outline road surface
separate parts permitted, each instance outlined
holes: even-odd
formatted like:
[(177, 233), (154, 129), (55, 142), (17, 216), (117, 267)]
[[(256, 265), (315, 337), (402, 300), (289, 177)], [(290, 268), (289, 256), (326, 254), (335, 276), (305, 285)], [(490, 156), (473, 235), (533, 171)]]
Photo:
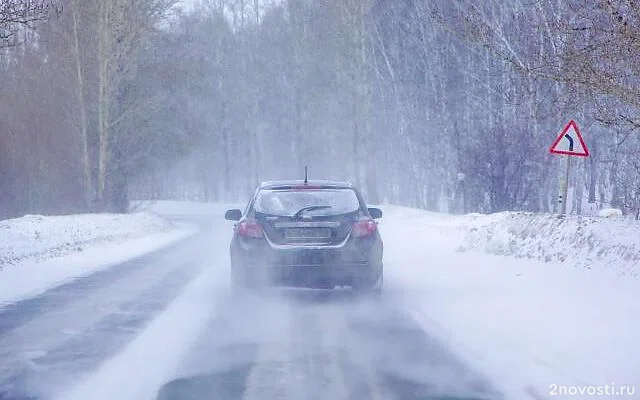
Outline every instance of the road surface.
[[(169, 400), (214, 399), (226, 400), (309, 399), (399, 400), (438, 399), (499, 399), (503, 398), (480, 373), (471, 369), (415, 322), (404, 307), (401, 287), (393, 287), (393, 281), (379, 298), (356, 296), (347, 290), (329, 291), (275, 289), (239, 296), (230, 294), (228, 283), (228, 245), (230, 225), (220, 218), (204, 217), (191, 218), (201, 226), (201, 233), (161, 250), (52, 289), (36, 298), (25, 300), (0, 310), (0, 399), (66, 400), (71, 399)], [(198, 285), (201, 294), (191, 300), (195, 306), (176, 307), (181, 297)], [(185, 329), (190, 317), (194, 329)]]

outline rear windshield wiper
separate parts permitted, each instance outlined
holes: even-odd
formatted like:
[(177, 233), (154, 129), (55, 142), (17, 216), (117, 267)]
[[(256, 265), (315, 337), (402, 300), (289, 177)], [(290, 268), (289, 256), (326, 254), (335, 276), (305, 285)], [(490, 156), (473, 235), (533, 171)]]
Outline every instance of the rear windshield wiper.
[(292, 217), (292, 218), (296, 219), (300, 218), (300, 217), (304, 212), (317, 210), (328, 209), (332, 208), (332, 206), (326, 205), (316, 205), (314, 206), (310, 206), (304, 207), (297, 211)]

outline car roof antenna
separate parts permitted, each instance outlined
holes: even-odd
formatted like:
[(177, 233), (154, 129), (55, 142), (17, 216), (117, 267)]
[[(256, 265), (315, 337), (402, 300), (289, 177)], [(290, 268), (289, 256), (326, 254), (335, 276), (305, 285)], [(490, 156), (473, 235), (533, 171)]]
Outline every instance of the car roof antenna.
[(308, 168), (309, 167), (305, 166), (305, 175), (304, 184), (308, 184)]

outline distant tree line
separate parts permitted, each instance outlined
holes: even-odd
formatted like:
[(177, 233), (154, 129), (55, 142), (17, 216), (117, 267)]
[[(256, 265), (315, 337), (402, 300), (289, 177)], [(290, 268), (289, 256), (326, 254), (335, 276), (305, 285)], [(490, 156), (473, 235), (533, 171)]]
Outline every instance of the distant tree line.
[(1, 54), (3, 79), (0, 85), (0, 218), (32, 212), (123, 211), (129, 198), (188, 198), (206, 200), (244, 200), (259, 180), (301, 177), (307, 164), (312, 177), (348, 179), (360, 184), (370, 202), (389, 202), (433, 210), (457, 212), (517, 210), (554, 211), (564, 159), (548, 154), (548, 146), (569, 119), (577, 119), (593, 156), (575, 161), (570, 183), (574, 194), (570, 210), (580, 214), (585, 207), (617, 207), (636, 215), (640, 209), (640, 62), (640, 5), (627, 0), (535, 0), (527, 3), (511, 0), (202, 0), (181, 10), (173, 0), (64, 0), (57, 3), (56, 19), (44, 7), (29, 11), (27, 25), (14, 21), (0, 22), (0, 37), (11, 37)]
[(5, 47), (0, 54), (2, 79), (0, 83), (0, 216), (12, 216), (35, 212), (50, 213), (120, 210), (126, 209), (130, 174), (144, 165), (144, 155), (154, 151), (154, 136), (139, 128), (144, 122), (145, 110), (156, 106), (138, 85), (141, 52), (145, 48), (173, 5), (174, 0), (55, 0), (6, 0), (0, 7), (0, 35), (4, 40)]

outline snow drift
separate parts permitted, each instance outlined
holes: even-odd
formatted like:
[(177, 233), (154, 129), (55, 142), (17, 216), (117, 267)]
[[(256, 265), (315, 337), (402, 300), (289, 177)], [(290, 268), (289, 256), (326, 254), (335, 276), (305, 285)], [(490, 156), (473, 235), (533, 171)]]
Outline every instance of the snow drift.
[(506, 212), (492, 215), (461, 216), (460, 221), (461, 226), (466, 227), (466, 233), (458, 251), (483, 250), (492, 254), (538, 259), (547, 262), (560, 262), (571, 267), (592, 268), (596, 265), (601, 267), (612, 268), (619, 274), (636, 276), (640, 275), (640, 222), (625, 218), (565, 216), (519, 212)]
[(29, 215), (19, 218), (0, 221), (0, 270), (8, 266), (26, 261), (36, 261), (48, 259), (82, 251), (86, 246), (111, 242), (120, 242), (141, 237), (153, 233), (167, 231), (175, 227), (172, 222), (151, 213), (135, 213), (133, 214), (92, 214), (56, 216)]

